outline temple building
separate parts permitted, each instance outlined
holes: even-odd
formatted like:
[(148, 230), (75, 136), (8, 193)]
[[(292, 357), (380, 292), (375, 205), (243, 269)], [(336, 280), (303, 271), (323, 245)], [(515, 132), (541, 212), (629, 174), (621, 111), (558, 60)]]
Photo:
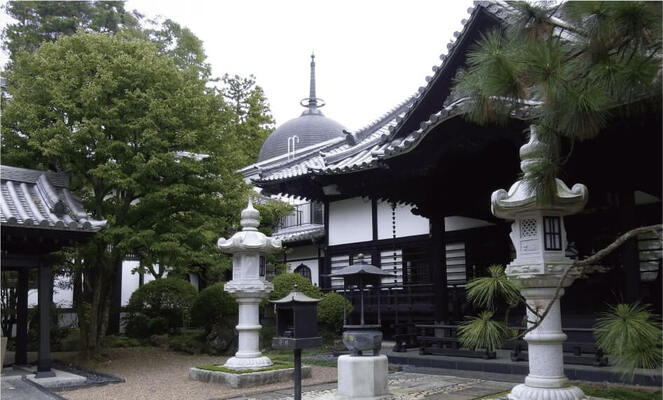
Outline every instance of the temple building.
[[(401, 323), (459, 321), (472, 310), (464, 299), (464, 285), (468, 280), (483, 275), (490, 264), (507, 264), (516, 253), (509, 239), (510, 225), (490, 213), (490, 195), (495, 189), (509, 186), (520, 173), (518, 148), (527, 141), (527, 131), (535, 115), (536, 104), (526, 104), (505, 124), (480, 126), (464, 119), (462, 104), (468, 100), (451, 91), (455, 74), (464, 64), (470, 47), (487, 31), (507, 23), (508, 6), (478, 2), (436, 66), (417, 93), (360, 130), (350, 132), (325, 117), (323, 125), (308, 123), (318, 117), (321, 100), (316, 98), (314, 62), (311, 66), (311, 95), (301, 103), (308, 108), (301, 116), (282, 125), (265, 141), (258, 162), (241, 170), (245, 177), (262, 190), (262, 194), (306, 201), (295, 202), (295, 212), (284, 219), (275, 233), (289, 249), (283, 260), (291, 270), (303, 274), (327, 291), (340, 286), (327, 275), (352, 263), (359, 253), (367, 255), (366, 261), (394, 274), (382, 282), (386, 305), (384, 329)], [(614, 117), (598, 137), (575, 144), (561, 143), (569, 157), (563, 168), (564, 181), (585, 183), (589, 189), (589, 201), (583, 213), (566, 218), (569, 245), (566, 253), (570, 258), (587, 257), (612, 242), (620, 234), (636, 226), (661, 222), (662, 175), (661, 170), (661, 109), (654, 107), (645, 117)], [(591, 326), (595, 314), (620, 300), (652, 302), (657, 313), (661, 313), (661, 239), (654, 232), (642, 235), (618, 250), (570, 287), (562, 300), (566, 318), (575, 326)], [(320, 125), (330, 128), (323, 135)]]

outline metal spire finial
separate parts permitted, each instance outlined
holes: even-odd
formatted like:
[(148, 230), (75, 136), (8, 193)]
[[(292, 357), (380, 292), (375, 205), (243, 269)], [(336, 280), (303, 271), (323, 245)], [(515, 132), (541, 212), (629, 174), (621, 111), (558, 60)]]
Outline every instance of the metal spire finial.
[(301, 100), (300, 104), (304, 107), (309, 109), (303, 113), (307, 114), (322, 114), (317, 109), (325, 105), (324, 100), (317, 98), (316, 93), (315, 70), (315, 56), (313, 51), (311, 55), (310, 72), (310, 88), (309, 97)]
[(311, 62), (310, 66), (311, 70), (310, 75), (310, 85), (309, 104), (309, 108), (315, 108), (317, 105), (316, 91), (315, 82), (315, 56), (312, 52), (311, 57)]

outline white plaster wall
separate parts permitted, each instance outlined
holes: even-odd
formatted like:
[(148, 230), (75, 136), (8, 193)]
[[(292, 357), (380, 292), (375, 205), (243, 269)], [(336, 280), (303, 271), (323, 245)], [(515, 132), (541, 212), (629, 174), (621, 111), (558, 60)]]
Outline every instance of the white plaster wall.
[[(429, 234), (429, 222), (427, 218), (415, 215), (411, 211), (412, 207), (408, 205), (397, 205), (395, 210), (396, 222), (396, 238), (425, 234)], [(377, 212), (378, 220), (378, 239), (389, 239), (393, 237), (392, 206), (390, 202), (378, 202)]]
[(367, 241), (372, 240), (372, 221), (371, 200), (367, 198), (353, 198), (329, 203), (329, 245), (335, 245)]
[(139, 287), (139, 273), (132, 273), (132, 270), (139, 266), (139, 261), (135, 260), (124, 260), (122, 266), (122, 280), (121, 303), (122, 306), (126, 306), (128, 303), (132, 293)]
[(452, 231), (468, 229), (493, 225), (492, 223), (483, 220), (465, 217), (459, 216), (452, 216), (448, 217), (445, 217), (445, 231)]
[(314, 285), (319, 286), (319, 277), (318, 262), (318, 258), (298, 261), (287, 262), (288, 266), (288, 272), (294, 272), (295, 268), (302, 264), (306, 265), (311, 271), (311, 280)]
[(293, 247), (289, 247), (286, 254), (287, 260), (295, 259), (316, 258), (318, 257), (318, 246), (311, 244), (309, 245), (299, 246)]

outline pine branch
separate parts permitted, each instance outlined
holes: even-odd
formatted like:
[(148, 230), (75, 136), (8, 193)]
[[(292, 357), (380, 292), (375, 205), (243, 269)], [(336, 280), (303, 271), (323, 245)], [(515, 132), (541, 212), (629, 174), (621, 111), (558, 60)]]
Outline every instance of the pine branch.
[[(576, 261), (567, 268), (561, 276), (553, 297), (539, 317), (534, 323), (522, 332), (509, 340), (517, 340), (522, 338), (528, 333), (537, 328), (542, 322), (549, 312), (553, 305), (559, 297), (564, 282), (572, 270), (581, 270), (586, 266), (594, 264), (604, 258), (632, 238), (640, 234), (650, 232), (657, 232), (663, 230), (663, 224), (653, 225), (635, 228), (623, 234), (610, 244), (593, 255), (584, 260)], [(528, 320), (529, 323), (533, 322)]]

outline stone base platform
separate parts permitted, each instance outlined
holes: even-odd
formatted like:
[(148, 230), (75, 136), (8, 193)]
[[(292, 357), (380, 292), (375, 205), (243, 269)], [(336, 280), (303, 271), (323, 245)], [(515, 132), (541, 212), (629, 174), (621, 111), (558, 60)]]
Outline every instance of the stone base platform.
[(25, 376), (25, 378), (47, 389), (56, 389), (62, 387), (81, 385), (87, 381), (86, 377), (65, 371), (54, 369), (50, 370), (55, 374), (52, 377), (36, 378), (34, 374), (36, 371), (36, 367), (25, 368), (33, 373)]
[(357, 356), (343, 355), (338, 358), (338, 390), (335, 398), (339, 400), (361, 399), (362, 400), (377, 400), (390, 398), (388, 386), (388, 360), (385, 355), (371, 356)]
[[(294, 368), (290, 368), (266, 371), (237, 373), (231, 373), (216, 371), (205, 370), (193, 367), (189, 371), (189, 379), (209, 383), (226, 384), (234, 388), (240, 388), (258, 386), (282, 382), (293, 381)], [(311, 366), (301, 366), (302, 379), (311, 377)]]

